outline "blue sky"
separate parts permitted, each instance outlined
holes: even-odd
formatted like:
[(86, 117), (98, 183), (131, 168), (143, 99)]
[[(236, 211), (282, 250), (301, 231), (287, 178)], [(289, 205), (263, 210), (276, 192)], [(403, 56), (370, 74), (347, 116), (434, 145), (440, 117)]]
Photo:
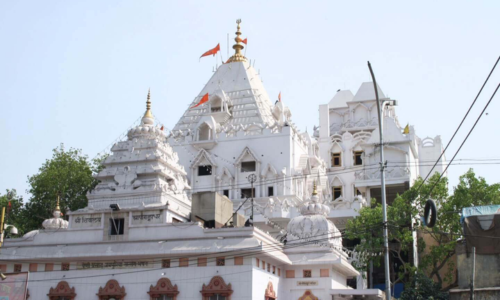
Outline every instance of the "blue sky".
[[(155, 116), (168, 128), (172, 127), (212, 74), (214, 58), (197, 59), (202, 53), (220, 43), (223, 57), (227, 58), (227, 33), (233, 40), (236, 19), (241, 17), (243, 37), (248, 37), (247, 57), (255, 61), (268, 92), (272, 97), (282, 91), (282, 98), (292, 111), (294, 121), (301, 130), (318, 124), (318, 105), (327, 103), (338, 89), (351, 89), (354, 93), (363, 82), (371, 80), (365, 61), (371, 61), (382, 91), (399, 101), (397, 112), (401, 123), (414, 125), (420, 137), (440, 135), (445, 143), (449, 140), (499, 54), (500, 1), (271, 1), (1, 1), (0, 9), (0, 129), (3, 134), (0, 150), (0, 191), (14, 188), (25, 195), (27, 175), (33, 175), (58, 144), (81, 149), (91, 157), (106, 148), (142, 115), (147, 91), (150, 86)], [(457, 158), (499, 159), (500, 94), (492, 103)], [(500, 65), (450, 149), (448, 157), (454, 152), (500, 80)], [(470, 166), (491, 183), (500, 182), (497, 165), (452, 166), (448, 172), (453, 185)]]

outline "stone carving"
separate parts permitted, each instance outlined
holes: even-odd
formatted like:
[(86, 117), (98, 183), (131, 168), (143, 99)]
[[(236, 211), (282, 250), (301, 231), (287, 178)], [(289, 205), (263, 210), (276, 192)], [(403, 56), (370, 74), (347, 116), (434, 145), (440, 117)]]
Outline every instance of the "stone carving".
[(201, 293), (203, 297), (203, 300), (209, 300), (212, 295), (217, 294), (226, 297), (227, 300), (231, 300), (231, 296), (233, 292), (231, 285), (232, 284), (226, 284), (223, 279), (223, 278), (219, 276), (214, 276), (211, 280), (208, 285), (203, 284), (202, 288)]
[(50, 300), (65, 299), (74, 299), (76, 296), (75, 289), (74, 287), (70, 288), (69, 284), (65, 281), (62, 281), (57, 284), (56, 288), (50, 288), (48, 296)]
[(177, 285), (172, 285), (171, 281), (167, 278), (160, 278), (157, 283), (156, 286), (151, 285), (150, 287), (150, 291), (147, 293), (149, 294), (151, 298), (160, 298), (164, 295), (168, 297), (172, 297), (175, 300), (177, 296), (179, 293)]
[(137, 180), (137, 173), (128, 166), (127, 166), (123, 168), (123, 171), (118, 171), (116, 175), (114, 176), (115, 184), (111, 183), (109, 184), (109, 188), (114, 191), (121, 189), (122, 190), (128, 190), (135, 189), (141, 186), (142, 182), (139, 180)]
[(120, 287), (119, 283), (115, 280), (109, 280), (106, 284), (104, 288), (99, 288), (97, 295), (100, 300), (110, 299), (108, 298), (122, 299), (126, 296), (125, 287)]

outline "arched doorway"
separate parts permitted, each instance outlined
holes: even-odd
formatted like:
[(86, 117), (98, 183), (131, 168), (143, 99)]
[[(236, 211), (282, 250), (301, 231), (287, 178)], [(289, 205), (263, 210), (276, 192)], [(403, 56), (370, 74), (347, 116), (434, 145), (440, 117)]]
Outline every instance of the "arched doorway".
[(211, 279), (208, 285), (203, 284), (202, 290), (200, 291), (202, 295), (202, 300), (231, 300), (231, 296), (233, 292), (230, 284), (227, 285), (224, 281), (221, 276), (216, 276)]
[(313, 294), (310, 290), (306, 290), (302, 297), (298, 299), (301, 300), (317, 300), (319, 299), (315, 296)]
[(99, 288), (99, 291), (97, 295), (99, 298), (99, 300), (120, 300), (124, 299), (126, 295), (125, 288), (126, 287), (120, 287), (119, 283), (115, 280), (109, 280), (104, 287)]
[(176, 300), (179, 293), (177, 286), (178, 285), (172, 285), (171, 281), (167, 278), (160, 278), (157, 283), (156, 286), (151, 285), (150, 290), (148, 293), (150, 296), (150, 300)]
[(48, 296), (50, 300), (73, 300), (76, 296), (75, 289), (74, 287), (70, 288), (68, 283), (65, 281), (60, 281), (55, 288), (50, 288)]
[(275, 300), (277, 299), (275, 290), (274, 289), (272, 282), (269, 282), (265, 291), (265, 300)]

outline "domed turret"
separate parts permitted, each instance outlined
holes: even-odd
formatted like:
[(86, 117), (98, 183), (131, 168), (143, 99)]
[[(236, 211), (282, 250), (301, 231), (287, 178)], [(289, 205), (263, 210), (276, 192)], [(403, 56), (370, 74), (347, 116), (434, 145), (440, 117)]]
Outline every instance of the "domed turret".
[(333, 245), (341, 246), (342, 242), (341, 234), (336, 227), (327, 217), (330, 212), (330, 208), (326, 205), (321, 203), (317, 193), (316, 184), (315, 182), (311, 199), (303, 205), (300, 211), (302, 215), (294, 218), (290, 221), (287, 227), (287, 240), (290, 241), (300, 240), (300, 242), (316, 241), (324, 243), (329, 243)]
[(57, 204), (55, 209), (53, 213), (53, 218), (45, 220), (42, 224), (42, 226), (46, 229), (67, 229), (69, 224), (68, 221), (64, 220), (65, 219), (60, 218), (62, 214), (60, 208), (59, 199), (59, 195), (57, 198)]
[(163, 127), (157, 126), (154, 125), (154, 117), (151, 111), (150, 91), (148, 91), (146, 106), (146, 111), (142, 119), (141, 124), (129, 130), (128, 135), (128, 139), (139, 138), (156, 138), (154, 137), (166, 138), (167, 135), (163, 129)]

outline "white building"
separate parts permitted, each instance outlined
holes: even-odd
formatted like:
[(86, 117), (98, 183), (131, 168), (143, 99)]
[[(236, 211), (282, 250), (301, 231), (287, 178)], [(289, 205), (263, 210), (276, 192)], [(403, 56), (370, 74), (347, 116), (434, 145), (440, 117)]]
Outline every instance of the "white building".
[[(277, 233), (275, 229), (265, 225), (266, 219), (271, 218), (285, 228), (290, 218), (299, 214), (297, 209), (310, 194), (314, 179), (319, 181), (319, 193), (323, 195), (329, 194), (330, 189), (325, 174), (326, 162), (320, 158), (318, 143), (306, 133), (301, 133), (291, 120), (292, 114), (282, 101), (272, 100), (267, 93), (257, 72), (242, 54), (243, 46), (240, 29), (238, 25), (234, 55), (217, 69), (205, 86), (189, 105), (184, 114), (173, 128), (169, 142), (179, 155), (179, 161), (186, 169), (194, 193), (204, 191), (213, 191), (225, 195), (232, 200), (236, 209), (248, 197), (252, 196), (251, 184), (248, 176), (255, 175), (253, 195), (255, 199), (255, 222), (266, 230)], [(248, 201), (240, 211), (249, 217), (252, 212)], [(208, 101), (202, 104), (199, 103), (208, 92)]]
[(191, 201), (188, 193), (191, 188), (187, 181), (186, 172), (166, 139), (167, 133), (154, 124), (148, 93), (147, 110), (140, 125), (130, 130), (126, 141), (119, 142), (112, 147), (112, 153), (104, 163), (106, 168), (97, 175), (101, 182), (89, 196), (89, 207), (68, 213), (69, 221), (62, 219), (59, 205), (55, 208), (54, 217), (43, 222), (44, 229), (29, 232), (21, 238), (9, 239), (4, 243), (0, 256), (0, 270), (8, 277), (1, 282), (0, 297), (8, 295), (12, 299), (25, 299), (10, 293), (24, 290), (23, 279), (29, 278), (27, 288), (30, 299), (109, 299), (215, 300), (288, 299), (314, 300), (323, 299), (351, 299), (356, 296), (377, 300), (383, 296), (380, 290), (360, 290), (349, 288), (346, 283), (347, 278), (357, 277), (359, 273), (351, 266), (348, 255), (342, 250), (342, 238), (334, 224), (326, 218), (331, 208), (321, 203), (315, 187), (297, 216), (287, 225), (288, 241), (286, 245), (256, 227), (237, 227), (206, 229), (199, 222), (189, 222)]
[[(380, 165), (378, 117), (373, 82), (364, 82), (354, 96), (350, 90), (339, 90), (328, 104), (320, 105), (319, 110), (319, 120), (320, 124), (315, 130), (314, 135), (318, 141), (321, 158), (327, 162), (327, 173), (329, 184), (331, 188), (331, 201), (332, 210), (330, 216), (336, 225), (340, 228), (344, 228), (346, 220), (358, 214), (354, 211), (359, 207), (359, 201), (369, 204), (374, 197), (380, 204)], [(422, 139), (416, 135), (414, 127), (409, 125), (405, 128), (401, 127), (395, 112), (395, 107), (386, 105), (383, 110), (384, 152), (387, 163), (386, 174), (386, 192), (389, 205), (393, 201), (397, 194), (401, 194), (409, 188), (418, 177), (425, 177), (442, 152), (443, 147), (440, 136)], [(442, 172), (445, 158), (443, 157), (433, 172)], [(378, 94), (381, 101), (389, 100), (378, 86)]]
[[(101, 182), (89, 196), (88, 207), (68, 213), (69, 221), (61, 220), (59, 208), (43, 225), (45, 229), (33, 231), (18, 239), (7, 239), (0, 255), (2, 273), (29, 272), (30, 299), (149, 299), (207, 300), (284, 299), (314, 300), (363, 298), (378, 299), (383, 295), (379, 290), (364, 289), (367, 285), (351, 264), (353, 257), (344, 251), (340, 229), (377, 195), (378, 184), (376, 111), (372, 85), (365, 82), (355, 96), (350, 91), (340, 91), (328, 104), (320, 106), (320, 125), (313, 137), (298, 130), (291, 120), (291, 112), (282, 101), (271, 101), (258, 74), (243, 55), (240, 27), (238, 23), (234, 56), (218, 68), (169, 134), (155, 124), (148, 94), (147, 109), (140, 125), (129, 131), (127, 140), (115, 144), (104, 164), (105, 169), (96, 176)], [(429, 171), (420, 162), (436, 159), (441, 152), (440, 138), (419, 140), (411, 126), (405, 134), (396, 119), (394, 107), (384, 109), (384, 127), (389, 195), (406, 189), (415, 179)], [(193, 195), (202, 192), (218, 192), (233, 208), (249, 218), (253, 209), (247, 198), (254, 196), (255, 227), (226, 227), (229, 222), (215, 222), (214, 228), (203, 228), (192, 211)], [(358, 281), (357, 290), (347, 286), (347, 278)]]
[[(319, 119), (320, 125), (316, 127), (314, 135), (318, 141), (321, 158), (327, 162), (327, 173), (329, 185), (331, 189), (330, 205), (332, 209), (329, 216), (339, 229), (345, 228), (348, 220), (358, 216), (358, 211), (361, 206), (370, 205), (373, 198), (381, 204), (380, 171), (380, 146), (377, 107), (373, 82), (364, 82), (355, 94), (348, 90), (339, 90), (328, 104), (320, 105), (319, 110)], [(428, 137), (422, 139), (417, 136), (413, 126), (408, 125), (404, 128), (399, 123), (394, 106), (384, 105), (383, 110), (383, 120), (384, 152), (386, 163), (386, 198), (389, 205), (393, 202), (397, 195), (403, 193), (410, 188), (418, 177), (426, 177), (429, 172), (442, 153), (443, 148), (440, 136), (434, 138)], [(372, 268), (369, 273), (370, 287), (384, 283), (384, 273), (382, 268)], [(413, 253), (409, 254), (408, 261), (418, 264), (416, 236), (413, 248)], [(445, 160), (444, 154), (433, 172), (443, 172)], [(391, 100), (385, 96), (381, 89), (377, 87), (380, 101)]]

